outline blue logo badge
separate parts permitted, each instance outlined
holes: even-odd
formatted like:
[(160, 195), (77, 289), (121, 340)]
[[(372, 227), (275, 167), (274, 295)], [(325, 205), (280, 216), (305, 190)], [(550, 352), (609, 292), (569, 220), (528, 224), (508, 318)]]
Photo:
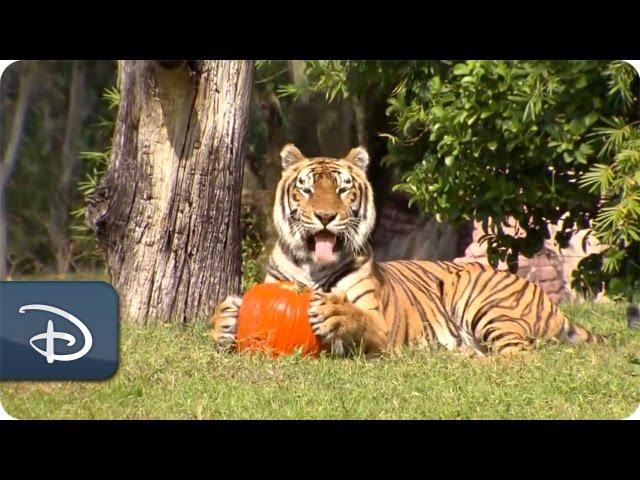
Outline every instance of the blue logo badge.
[(1, 281), (0, 286), (0, 380), (100, 380), (109, 378), (117, 371), (119, 360), (119, 338), (118, 296), (112, 286), (105, 282), (83, 281)]

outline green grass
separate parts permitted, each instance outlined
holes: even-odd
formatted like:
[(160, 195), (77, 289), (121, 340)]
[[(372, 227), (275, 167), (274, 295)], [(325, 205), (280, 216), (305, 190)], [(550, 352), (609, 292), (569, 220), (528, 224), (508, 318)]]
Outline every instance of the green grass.
[(105, 382), (1, 382), (0, 399), (8, 413), (18, 418), (113, 418), (316, 419), (537, 419), (616, 419), (628, 417), (640, 404), (640, 334), (626, 329), (623, 306), (584, 304), (563, 308), (571, 317), (611, 337), (608, 345), (593, 347), (553, 343), (511, 358), (472, 358), (441, 350), (403, 353), (394, 357), (375, 360), (323, 358), (318, 360), (290, 357), (274, 360), (259, 356), (228, 354), (214, 351), (203, 327), (171, 327), (139, 328), (123, 325), (121, 340), (121, 366), (115, 377)]

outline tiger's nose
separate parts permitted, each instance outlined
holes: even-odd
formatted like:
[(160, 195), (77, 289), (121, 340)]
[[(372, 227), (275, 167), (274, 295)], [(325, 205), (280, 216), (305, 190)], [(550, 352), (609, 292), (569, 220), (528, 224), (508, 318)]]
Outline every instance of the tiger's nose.
[(336, 212), (329, 212), (323, 211), (325, 212), (314, 212), (315, 217), (321, 222), (323, 226), (327, 226), (330, 222), (336, 218), (337, 214)]

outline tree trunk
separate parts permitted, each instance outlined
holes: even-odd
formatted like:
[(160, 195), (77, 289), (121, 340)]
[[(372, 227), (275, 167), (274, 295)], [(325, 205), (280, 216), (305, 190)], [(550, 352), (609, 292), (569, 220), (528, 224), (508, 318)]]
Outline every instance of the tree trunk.
[(122, 317), (141, 324), (173, 321), (187, 323), (210, 316), (219, 301), (229, 293), (240, 293), (241, 259), (240, 216), (244, 147), (253, 74), (253, 61), (148, 62), (142, 61), (121, 61), (119, 65), (120, 104), (109, 168), (88, 208), (88, 217), (106, 254), (112, 282), (119, 293)]
[(8, 230), (6, 203), (7, 188), (16, 163), (25, 125), (26, 116), (29, 109), (30, 99), (35, 81), (35, 68), (32, 62), (25, 62), (24, 67), (20, 74), (20, 81), (17, 100), (13, 115), (12, 125), (6, 146), (0, 164), (0, 279), (4, 279), (6, 275), (7, 240)]
[[(291, 141), (308, 157), (318, 156), (341, 157), (347, 154), (356, 140), (355, 129), (352, 104), (349, 100), (334, 99), (332, 102), (328, 102), (323, 94), (318, 92), (303, 92), (291, 105), (289, 120), (290, 129), (289, 134)], [(303, 60), (293, 60), (288, 62), (293, 84), (304, 91), (308, 86), (308, 79), (305, 71), (307, 62)]]
[[(295, 99), (291, 106), (289, 116), (289, 123), (290, 127), (289, 132), (290, 141), (300, 148), (303, 153), (309, 157), (319, 156), (323, 155), (322, 149), (318, 137), (318, 109), (314, 98), (320, 98), (319, 94), (312, 95), (305, 92)], [(306, 61), (302, 60), (289, 60), (289, 67), (292, 81), (295, 86), (304, 90), (308, 85), (308, 81), (305, 73)]]
[(69, 236), (69, 223), (71, 206), (76, 189), (76, 185), (80, 160), (78, 149), (78, 144), (81, 126), (87, 113), (85, 106), (85, 62), (73, 61), (72, 76), (69, 92), (69, 104), (64, 139), (62, 147), (60, 167), (59, 166), (60, 176), (57, 182), (57, 191), (50, 208), (50, 225), (49, 232), (53, 247), (58, 275), (66, 275), (71, 259), (71, 248)]
[(275, 200), (275, 193), (282, 174), (282, 161), (280, 155), (283, 146), (287, 143), (287, 139), (284, 127), (284, 121), (279, 101), (275, 94), (269, 93), (261, 105), (267, 124), (267, 142), (263, 174), (265, 190), (261, 192), (254, 192), (257, 194), (253, 200), (247, 197), (248, 203), (252, 204), (257, 214), (264, 219), (264, 249), (258, 260), (260, 278), (266, 276), (268, 260), (272, 249), (277, 240), (277, 231), (273, 219), (273, 207)]
[(323, 156), (342, 158), (357, 144), (358, 140), (356, 133), (356, 128), (353, 107), (351, 100), (334, 99), (330, 104), (324, 97), (315, 98), (316, 106), (319, 112), (317, 126), (318, 137)]

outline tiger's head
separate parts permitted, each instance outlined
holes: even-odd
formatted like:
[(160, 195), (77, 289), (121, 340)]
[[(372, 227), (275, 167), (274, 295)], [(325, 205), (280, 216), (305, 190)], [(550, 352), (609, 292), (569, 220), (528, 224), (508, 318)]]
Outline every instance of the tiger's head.
[(287, 144), (281, 152), (283, 174), (277, 188), (273, 216), (281, 247), (299, 263), (327, 265), (361, 253), (367, 249), (369, 238), (375, 223), (375, 211), (372, 188), (366, 177), (366, 169), (369, 162), (369, 155), (363, 147), (354, 148), (342, 159), (322, 157), (306, 158), (294, 144)]

